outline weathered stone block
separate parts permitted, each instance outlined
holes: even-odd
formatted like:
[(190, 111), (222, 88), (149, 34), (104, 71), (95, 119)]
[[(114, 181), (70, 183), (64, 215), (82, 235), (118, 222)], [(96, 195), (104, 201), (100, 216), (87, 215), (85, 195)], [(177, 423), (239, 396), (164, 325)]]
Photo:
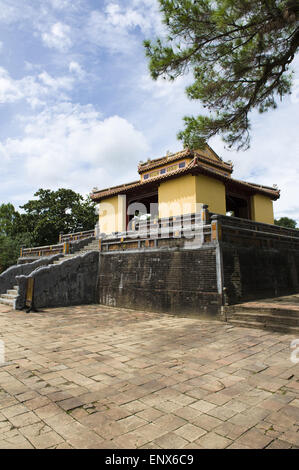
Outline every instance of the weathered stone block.
[[(93, 251), (73, 258), (65, 259), (59, 264), (43, 267), (31, 272), (30, 277), (34, 278), (34, 285), (33, 304), (35, 308), (67, 306), (94, 303), (97, 299), (97, 286), (99, 262), (99, 252)], [(20, 276), (18, 280), (20, 288), (19, 296), (17, 300), (17, 308), (21, 309), (25, 307), (27, 281), (29, 276)]]

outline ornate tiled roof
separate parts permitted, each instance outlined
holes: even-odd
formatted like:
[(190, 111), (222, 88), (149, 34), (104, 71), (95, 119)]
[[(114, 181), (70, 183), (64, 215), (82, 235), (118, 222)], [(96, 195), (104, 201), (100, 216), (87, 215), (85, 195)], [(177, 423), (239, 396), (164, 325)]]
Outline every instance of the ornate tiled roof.
[(139, 174), (142, 174), (148, 171), (180, 160), (184, 158), (193, 158), (196, 156), (203, 162), (207, 164), (217, 168), (221, 168), (228, 173), (232, 173), (233, 169), (233, 165), (231, 163), (227, 163), (223, 161), (211, 150), (215, 156), (215, 158), (211, 158), (205, 150), (191, 150), (187, 148), (187, 149), (161, 158), (150, 160), (147, 162), (139, 164), (138, 169)]
[[(108, 188), (103, 190), (95, 191), (92, 193), (91, 198), (95, 201), (100, 201), (109, 197), (115, 196), (119, 194), (126, 194), (144, 189), (149, 188), (155, 184), (157, 185), (161, 182), (187, 174), (203, 174), (222, 181), (225, 185), (253, 194), (259, 193), (269, 197), (274, 200), (278, 199), (280, 196), (280, 191), (274, 188), (269, 187), (234, 179), (230, 176), (225, 175), (222, 168), (211, 168), (209, 165), (203, 165), (201, 155), (196, 155), (196, 151), (190, 163), (183, 168), (180, 168), (171, 172), (156, 176), (146, 180), (137, 181), (130, 183)], [(188, 155), (190, 155), (190, 151), (188, 150)]]

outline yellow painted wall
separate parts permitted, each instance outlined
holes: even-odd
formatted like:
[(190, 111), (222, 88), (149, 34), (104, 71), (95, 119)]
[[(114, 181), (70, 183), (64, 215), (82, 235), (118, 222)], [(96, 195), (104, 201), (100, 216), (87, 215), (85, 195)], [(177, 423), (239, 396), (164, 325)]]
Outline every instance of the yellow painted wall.
[(204, 175), (195, 176), (191, 175), (185, 175), (172, 180), (166, 181), (160, 184), (158, 192), (159, 210), (159, 217), (169, 217), (183, 214), (194, 213), (197, 209), (195, 204), (208, 204), (210, 212), (226, 215), (226, 202), (225, 187), (222, 182)]
[(257, 194), (251, 197), (251, 210), (252, 220), (263, 223), (274, 224), (273, 202), (270, 198), (262, 195)]
[(192, 213), (195, 209), (196, 199), (196, 194), (195, 177), (191, 175), (186, 175), (170, 180), (161, 183), (158, 189), (159, 215), (160, 218)]
[(195, 177), (196, 179), (196, 202), (199, 203), (208, 204), (208, 210), (214, 213), (226, 215), (226, 200), (225, 185), (220, 181), (210, 177), (203, 175), (199, 175)]
[(118, 225), (119, 221), (118, 214), (118, 196), (114, 196), (116, 197), (109, 198), (102, 201), (99, 206), (99, 217), (100, 231), (107, 234), (118, 231), (119, 230)]

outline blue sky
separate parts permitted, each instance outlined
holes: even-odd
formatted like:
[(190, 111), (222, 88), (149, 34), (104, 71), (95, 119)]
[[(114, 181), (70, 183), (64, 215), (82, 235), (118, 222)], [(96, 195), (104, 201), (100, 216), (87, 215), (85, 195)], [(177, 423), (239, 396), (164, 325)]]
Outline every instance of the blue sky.
[[(126, 0), (116, 1), (82, 0), (0, 0), (0, 202), (11, 202), (17, 207), (29, 200), (40, 187), (54, 189), (62, 187), (71, 188), (85, 195), (94, 187), (102, 188), (137, 179), (136, 167), (139, 161), (162, 156), (168, 151), (174, 152), (181, 149), (181, 143), (176, 140), (176, 132), (182, 128), (182, 116), (202, 112), (200, 104), (188, 100), (183, 92), (191, 77), (182, 77), (172, 84), (162, 80), (152, 81), (148, 72), (142, 41), (164, 33), (156, 0)], [(288, 216), (299, 220), (298, 182), (299, 178), (299, 58), (292, 64), (295, 74), (293, 94), (280, 103), (278, 109), (262, 115), (252, 113), (252, 147), (246, 152), (228, 151), (218, 136), (209, 143), (222, 158), (234, 161), (234, 177), (272, 186), (276, 183), (281, 190), (281, 199), (275, 203), (275, 217)]]

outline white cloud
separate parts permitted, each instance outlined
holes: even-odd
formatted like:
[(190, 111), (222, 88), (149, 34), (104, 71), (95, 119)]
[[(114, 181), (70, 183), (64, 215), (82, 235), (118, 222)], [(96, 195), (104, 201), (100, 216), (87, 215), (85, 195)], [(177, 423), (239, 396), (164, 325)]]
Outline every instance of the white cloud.
[(73, 86), (74, 80), (72, 77), (63, 76), (61, 77), (53, 77), (46, 72), (45, 71), (41, 73), (38, 77), (43, 84), (52, 89), (56, 91), (60, 89), (71, 90)]
[(74, 8), (76, 5), (77, 7), (76, 2), (77, 4), (79, 3), (78, 0), (77, 1), (71, 0), (48, 0), (52, 8), (59, 10), (70, 9)]
[(141, 90), (149, 94), (153, 99), (158, 100), (164, 100), (166, 99), (172, 102), (177, 101), (179, 96), (184, 98), (185, 103), (189, 102), (188, 101), (185, 94), (185, 89), (192, 81), (191, 75), (180, 76), (174, 81), (169, 81), (164, 79), (160, 77), (156, 80), (152, 79), (149, 74), (138, 77), (138, 81), (136, 84)]
[[(20, 194), (30, 194), (38, 187), (59, 185), (86, 192), (94, 186), (104, 187), (137, 178), (136, 163), (141, 159), (161, 156), (167, 151), (179, 150), (183, 145), (175, 139), (176, 133), (183, 128), (182, 115), (199, 115), (203, 111), (199, 102), (187, 100), (184, 90), (189, 77), (180, 78), (171, 83), (163, 80), (153, 81), (146, 72), (147, 65), (142, 46), (143, 37), (162, 36), (166, 32), (162, 26), (158, 0), (115, 0), (107, 1), (57, 0), (29, 0), (0, 0), (0, 21), (13, 26), (16, 44), (26, 36), (24, 44), (24, 57), (27, 75), (16, 81), (4, 68), (0, 68), (0, 103), (8, 103), (14, 115), (21, 112), (19, 103), (23, 100), (35, 109), (36, 116), (19, 122), (17, 128), (23, 125), (18, 138), (7, 138), (0, 142), (0, 168), (2, 197), (14, 197), (16, 184), (21, 188)], [(299, 220), (298, 187), (298, 98), (298, 73), (294, 94), (285, 107), (280, 105), (278, 110), (256, 117), (252, 129), (252, 148), (247, 152), (226, 152), (220, 139), (211, 140), (211, 145), (225, 159), (232, 159), (235, 163), (234, 177), (268, 185), (275, 183), (281, 188), (281, 199), (275, 203), (276, 216), (288, 215)], [(84, 107), (71, 104), (73, 90), (82, 103), (93, 101), (94, 106)], [(6, 137), (16, 135), (15, 121), (5, 122)], [(125, 119), (115, 116), (105, 119), (95, 112), (95, 106), (103, 107), (106, 116), (122, 113)], [(50, 50), (40, 59), (41, 39)], [(115, 60), (113, 53), (128, 54)], [(51, 67), (45, 71), (44, 61), (50, 61)], [(100, 74), (103, 86), (99, 87), (96, 79)], [(111, 83), (104, 78), (113, 76)], [(152, 143), (150, 152), (146, 142)], [(53, 73), (62, 68), (67, 71)], [(16, 64), (12, 64), (12, 70), (16, 70)], [(72, 46), (72, 54), (67, 53)]]
[(24, 99), (34, 108), (48, 103), (44, 100), (54, 99), (55, 101), (64, 99), (65, 101), (67, 98), (64, 93), (64, 91), (71, 91), (75, 81), (72, 76), (53, 77), (44, 71), (37, 76), (30, 75), (26, 76), (19, 80), (14, 80), (4, 68), (0, 67), (0, 103), (13, 103), (18, 101)]
[(71, 29), (69, 25), (59, 22), (55, 22), (50, 28), (50, 32), (42, 32), (42, 39), (45, 44), (50, 48), (54, 48), (59, 50), (63, 52), (68, 50), (72, 45), (72, 41), (70, 37)]
[(101, 11), (97, 10), (93, 10), (90, 14), (86, 27), (86, 36), (90, 42), (99, 46), (110, 50), (111, 52), (132, 53), (136, 47), (140, 47), (142, 41), (137, 33), (142, 33), (146, 35), (150, 35), (150, 33), (158, 33), (161, 29), (161, 22), (156, 3), (142, 0), (138, 2), (134, 1), (126, 5), (108, 2), (105, 9)]
[(18, 85), (17, 81), (12, 80), (8, 73), (4, 68), (0, 67), (0, 103), (12, 103), (19, 100), (20, 99), (24, 96)]
[(29, 123), (25, 124), (23, 137), (15, 139), (8, 139), (0, 145), (0, 153), (10, 159), (15, 164), (22, 166), (22, 179), (33, 182), (36, 187), (69, 187), (87, 194), (94, 186), (105, 187), (133, 176), (137, 179), (136, 166), (139, 159), (146, 156), (148, 151), (148, 145), (142, 133), (137, 130), (126, 120), (118, 116), (113, 116), (103, 120), (92, 106), (72, 105), (68, 102), (45, 110), (31, 119)]
[(298, 133), (299, 111), (298, 106), (289, 99), (286, 100), (289, 102), (281, 106), (279, 110), (263, 114), (262, 119), (257, 113), (253, 114), (252, 121), (252, 137), (251, 148), (244, 152), (228, 151), (224, 150), (224, 145), (220, 138), (216, 138), (211, 140), (210, 144), (220, 156), (226, 160), (231, 159), (234, 163), (234, 170), (233, 177), (260, 184), (271, 186), (276, 183), (281, 191), (281, 196), (274, 204), (275, 219), (284, 216), (296, 219), (299, 226), (299, 210), (298, 189), (299, 169), (298, 164), (299, 148)]
[(107, 5), (106, 10), (106, 17), (108, 22), (115, 27), (125, 30), (131, 30), (138, 26), (142, 31), (146, 31), (148, 32), (151, 28), (151, 23), (148, 19), (146, 15), (140, 13), (140, 11), (129, 8), (130, 9), (122, 9), (118, 4), (112, 3)]
[(17, 13), (17, 6), (14, 5), (10, 2), (6, 0), (0, 0), (0, 22), (7, 23), (5, 24), (13, 23), (15, 20), (16, 16), (20, 16)]
[(69, 71), (74, 74), (80, 79), (83, 79), (86, 75), (85, 71), (84, 70), (80, 65), (80, 64), (75, 61), (71, 61), (69, 65)]

